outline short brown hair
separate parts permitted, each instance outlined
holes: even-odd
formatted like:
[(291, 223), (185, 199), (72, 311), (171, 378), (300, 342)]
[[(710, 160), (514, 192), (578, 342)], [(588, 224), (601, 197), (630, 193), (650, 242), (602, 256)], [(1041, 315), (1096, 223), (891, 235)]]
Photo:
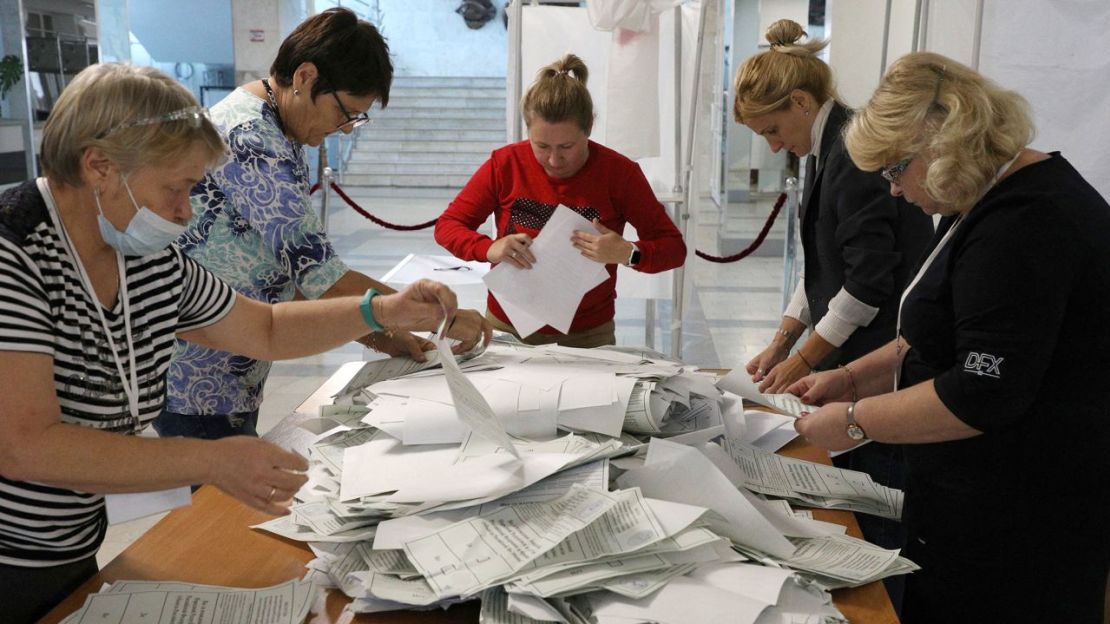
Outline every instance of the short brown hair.
[(818, 105), (836, 97), (830, 67), (816, 56), (828, 43), (825, 39), (797, 43), (807, 34), (798, 23), (786, 19), (775, 21), (764, 35), (772, 48), (746, 59), (737, 71), (735, 82), (734, 118), (739, 123), (744, 123), (749, 119), (777, 111), (788, 106), (790, 94), (796, 89), (806, 91), (814, 97)]
[(566, 121), (574, 121), (585, 134), (590, 135), (594, 118), (592, 98), (586, 86), (588, 70), (584, 62), (574, 54), (568, 54), (561, 59), (543, 68), (538, 72), (535, 80), (522, 99), (521, 108), (525, 123), (530, 126), (533, 118), (537, 116), (549, 123), (558, 123)]
[(81, 71), (60, 95), (44, 127), (41, 154), (42, 169), (50, 179), (74, 187), (82, 186), (80, 157), (90, 148), (99, 148), (127, 174), (143, 166), (169, 164), (194, 145), (200, 144), (209, 149), (209, 166), (215, 165), (225, 154), (225, 146), (217, 130), (206, 117), (198, 123), (170, 122), (140, 125), (109, 131), (129, 122), (156, 117), (198, 105), (192, 94), (178, 82), (154, 68), (113, 63), (92, 65)]
[(321, 77), (312, 85), (310, 94), (313, 100), (321, 93), (344, 91), (356, 96), (374, 95), (384, 109), (388, 103), (394, 69), (390, 59), (388, 45), (374, 25), (360, 18), (349, 9), (340, 7), (329, 9), (308, 18), (296, 27), (283, 41), (269, 71), (280, 86), (291, 87), (294, 73), (302, 63), (314, 63)]
[(998, 169), (1033, 140), (1034, 128), (1027, 102), (1017, 93), (1000, 87), (974, 70), (939, 54), (918, 51), (904, 56), (892, 64), (867, 104), (851, 121), (846, 131), (845, 144), (855, 165), (864, 171), (874, 171), (905, 158), (921, 156), (930, 162), (922, 188), (936, 202), (960, 210), (970, 208), (979, 198)]

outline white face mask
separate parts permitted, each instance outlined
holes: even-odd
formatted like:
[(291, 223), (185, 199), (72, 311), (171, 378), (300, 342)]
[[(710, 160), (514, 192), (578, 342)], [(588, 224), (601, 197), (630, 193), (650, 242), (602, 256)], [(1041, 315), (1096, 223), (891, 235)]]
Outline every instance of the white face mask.
[(99, 229), (103, 239), (107, 244), (126, 256), (144, 256), (153, 254), (163, 250), (185, 231), (186, 227), (163, 218), (144, 206), (139, 206), (125, 178), (121, 176), (126, 190), (136, 211), (125, 232), (121, 232), (104, 216), (98, 191), (94, 191), (94, 197), (99, 211), (98, 220)]

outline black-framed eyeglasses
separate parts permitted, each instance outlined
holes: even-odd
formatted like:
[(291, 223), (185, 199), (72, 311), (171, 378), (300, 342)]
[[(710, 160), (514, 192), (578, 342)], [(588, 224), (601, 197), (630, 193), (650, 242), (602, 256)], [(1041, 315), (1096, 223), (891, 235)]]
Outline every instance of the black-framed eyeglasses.
[(902, 174), (912, 161), (914, 157), (912, 156), (899, 161), (880, 171), (881, 176), (890, 183), (899, 184), (899, 181)]
[(340, 130), (346, 127), (354, 129), (364, 125), (372, 121), (368, 113), (365, 112), (354, 115), (350, 114), (338, 96), (336, 91), (331, 91), (332, 94), (346, 120), (337, 126), (335, 130)]
[(185, 121), (196, 127), (200, 127), (203, 119), (210, 119), (208, 109), (200, 106), (193, 106), (156, 116), (141, 118), (136, 120), (119, 124), (97, 134), (95, 139), (102, 139), (121, 130), (140, 126), (158, 124), (176, 121)]

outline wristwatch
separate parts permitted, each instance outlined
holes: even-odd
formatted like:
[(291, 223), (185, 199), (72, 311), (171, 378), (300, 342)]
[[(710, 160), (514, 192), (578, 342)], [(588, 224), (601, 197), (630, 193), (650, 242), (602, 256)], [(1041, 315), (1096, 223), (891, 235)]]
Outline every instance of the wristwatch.
[(846, 432), (849, 438), (855, 441), (860, 442), (868, 439), (866, 433), (856, 420), (854, 412), (856, 406), (856, 402), (849, 402), (847, 410), (847, 423)]
[(641, 260), (641, 253), (637, 246), (633, 242), (632, 249), (628, 261), (628, 266), (632, 267), (638, 265)]

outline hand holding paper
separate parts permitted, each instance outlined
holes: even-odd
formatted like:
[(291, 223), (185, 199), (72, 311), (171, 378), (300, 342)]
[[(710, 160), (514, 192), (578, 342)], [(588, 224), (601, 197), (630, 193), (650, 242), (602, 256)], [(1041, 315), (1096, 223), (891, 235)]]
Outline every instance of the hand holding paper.
[(575, 248), (584, 256), (596, 262), (603, 264), (623, 264), (627, 262), (632, 252), (632, 244), (625, 240), (620, 234), (605, 227), (598, 219), (594, 219), (591, 223), (598, 233), (591, 231), (575, 230), (572, 241)]
[(798, 417), (804, 412), (811, 412), (817, 410), (816, 406), (806, 405), (796, 396), (789, 394), (765, 394), (761, 392), (744, 369), (734, 369), (718, 382), (718, 387), (738, 395), (745, 399), (773, 409), (787, 415)]
[(577, 213), (560, 204), (528, 249), (536, 260), (529, 271), (507, 263), (500, 264), (489, 272), (485, 278), (486, 285), (505, 311), (520, 336), (527, 336), (548, 325), (564, 333), (568, 332), (576, 311), (586, 293), (606, 280), (609, 276), (604, 266), (582, 255), (570, 241), (575, 231), (596, 231), (593, 224)]

